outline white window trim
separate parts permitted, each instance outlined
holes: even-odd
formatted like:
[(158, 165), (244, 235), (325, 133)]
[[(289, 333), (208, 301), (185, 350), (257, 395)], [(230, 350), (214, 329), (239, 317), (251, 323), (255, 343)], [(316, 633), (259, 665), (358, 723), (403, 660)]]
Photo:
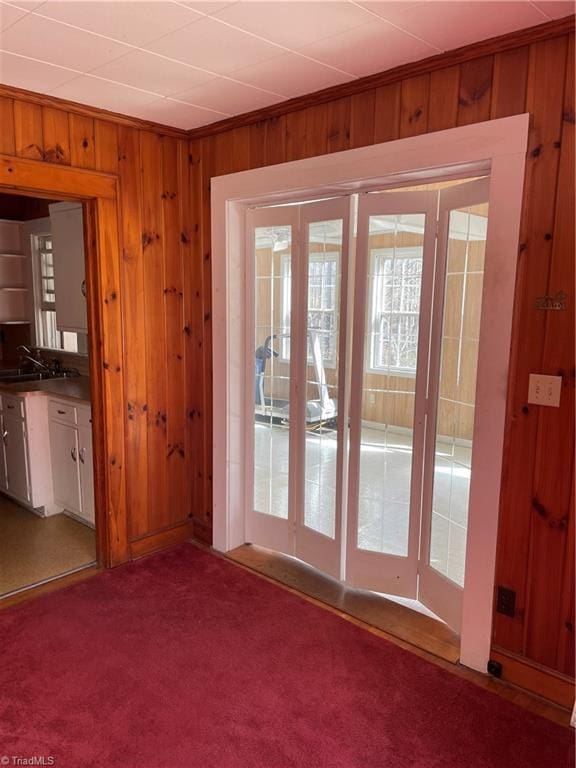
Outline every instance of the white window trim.
[(33, 346), (40, 350), (57, 356), (64, 355), (68, 357), (86, 360), (89, 352), (72, 352), (59, 348), (48, 347), (38, 344), (40, 321), (40, 313), (42, 309), (42, 281), (37, 249), (33, 242), (34, 237), (51, 234), (51, 221), (49, 217), (26, 221), (23, 225), (23, 241), (25, 245), (25, 252), (28, 259), (32, 286), (31, 299), (29, 311), (30, 315)]
[(493, 596), (507, 388), (501, 384), (507, 380), (517, 257), (529, 118), (528, 113), (423, 135), (214, 178), (211, 184), (212, 222), (212, 290), (214, 397), (214, 507), (214, 547), (223, 552), (245, 543), (244, 476), (245, 395), (243, 383), (245, 377), (244, 236), (245, 209), (248, 204), (326, 197), (330, 194), (400, 185), (411, 180), (436, 179), (443, 173), (468, 175), (490, 171), (490, 225), (487, 247), (498, 253), (497, 273), (486, 270), (483, 296), (482, 333), (478, 364), (483, 373), (477, 381), (474, 447), (475, 470), (471, 482), (467, 559), (462, 611), (461, 663), (485, 673), (491, 645)]
[[(371, 329), (370, 334), (367, 339), (367, 347), (365, 353), (365, 360), (369, 360), (369, 366), (366, 370), (367, 373), (386, 377), (387, 376), (402, 378), (410, 378), (414, 379), (416, 376), (416, 368), (412, 369), (396, 367), (383, 368), (374, 365), (374, 338), (376, 334), (374, 329), (375, 323), (375, 295), (376, 285), (374, 285), (369, 302), (369, 313), (367, 326)], [(397, 248), (395, 258), (412, 258), (417, 250), (414, 246), (413, 247)], [(371, 254), (371, 263), (373, 265), (374, 258), (384, 254), (386, 250), (393, 250), (391, 249), (379, 248), (373, 250)]]
[[(286, 273), (286, 266), (291, 258), (291, 255), (286, 254), (282, 256), (281, 264), (282, 290), (281, 306), (282, 324), (284, 328), (289, 329), (290, 324), (287, 320), (287, 316), (286, 308), (291, 306), (288, 296)], [(339, 255), (337, 251), (328, 251), (309, 254), (309, 260), (322, 262), (331, 261), (337, 263)], [(286, 339), (282, 339), (280, 346), (280, 352), (279, 361), (289, 363), (289, 357), (286, 356)], [(337, 354), (329, 359), (323, 357), (323, 361), (324, 368), (333, 369), (336, 367)], [(335, 304), (333, 311), (337, 315), (340, 298), (337, 281), (336, 286)], [(308, 356), (309, 365), (313, 365), (313, 360), (311, 356)]]

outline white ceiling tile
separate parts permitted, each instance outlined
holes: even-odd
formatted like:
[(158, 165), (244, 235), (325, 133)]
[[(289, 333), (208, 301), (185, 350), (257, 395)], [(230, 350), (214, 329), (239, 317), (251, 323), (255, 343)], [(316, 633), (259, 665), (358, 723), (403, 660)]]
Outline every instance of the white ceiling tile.
[(278, 92), (287, 97), (293, 97), (350, 81), (354, 76), (343, 73), (332, 68), (294, 53), (287, 53), (265, 62), (234, 72), (232, 76), (236, 79), (261, 88)]
[[(403, 29), (423, 39), (442, 50), (450, 50), (467, 44), (541, 23), (543, 19), (541, 13), (529, 2), (492, 1), (490, 2), (423, 2), (412, 5), (399, 13), (395, 13), (392, 21)], [(378, 13), (385, 14), (388, 3), (374, 3), (374, 11), (380, 6), (384, 6)]]
[(149, 105), (135, 109), (133, 114), (141, 118), (187, 130), (193, 128), (219, 121), (229, 116), (228, 114), (223, 114), (173, 100), (168, 98), (153, 102)]
[(90, 75), (83, 75), (72, 80), (51, 90), (51, 95), (70, 100), (99, 107), (110, 110), (130, 114), (132, 108), (150, 103), (158, 98), (157, 95), (141, 91), (122, 85), (99, 79)]
[(217, 13), (216, 18), (290, 48), (298, 48), (323, 38), (329, 37), (369, 22), (373, 17), (363, 9), (342, 0), (335, 2), (289, 2), (285, 0), (277, 2), (238, 2), (222, 11)]
[(119, 0), (112, 2), (104, 2), (96, 0), (48, 0), (38, 10), (39, 14), (63, 22), (137, 46), (141, 46), (164, 35), (202, 18), (202, 16), (190, 9), (166, 0), (162, 2), (154, 1), (139, 2)]
[(135, 50), (130, 53), (91, 71), (91, 73), (118, 82), (158, 93), (162, 95), (173, 95), (213, 79), (214, 75), (145, 51)]
[(26, 15), (26, 11), (0, 2), (0, 31), (5, 30)]
[(28, 12), (36, 9), (40, 7), (46, 0), (9, 0), (10, 4), (18, 7), (23, 9)]
[(5, 52), (0, 52), (0, 82), (16, 87), (44, 93), (76, 77), (77, 73), (73, 71)]
[(193, 65), (221, 74), (226, 74), (231, 71), (265, 60), (278, 54), (278, 47), (260, 40), (241, 31), (229, 27), (209, 18), (205, 18), (146, 46), (150, 50)]
[(210, 15), (214, 14), (223, 9), (234, 4), (232, 1), (224, 2), (211, 2), (208, 0), (204, 2), (193, 2), (186, 0), (177, 0), (181, 4), (191, 8), (201, 13)]
[(223, 78), (217, 78), (207, 83), (177, 95), (178, 100), (187, 102), (195, 105), (228, 113), (237, 114), (261, 108), (283, 100), (283, 96), (274, 94)]
[(575, 13), (576, 9), (576, 3), (572, 2), (565, 2), (553, 0), (547, 0), (543, 1), (533, 3), (549, 18), (552, 19), (562, 18)]
[(328, 38), (304, 47), (300, 51), (309, 56), (358, 76), (366, 75), (391, 68), (398, 65), (430, 56), (437, 52), (434, 48), (382, 21), (377, 20), (371, 23), (355, 28), (345, 33)]
[(85, 71), (129, 52), (130, 48), (122, 44), (39, 17), (33, 14), (29, 14), (2, 34), (2, 48), (7, 51), (17, 53), (58, 65)]

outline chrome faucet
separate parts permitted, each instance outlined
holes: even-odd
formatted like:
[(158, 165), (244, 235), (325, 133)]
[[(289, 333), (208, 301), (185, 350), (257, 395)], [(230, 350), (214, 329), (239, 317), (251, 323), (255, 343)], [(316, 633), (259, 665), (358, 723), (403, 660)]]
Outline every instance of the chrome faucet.
[(50, 373), (50, 367), (39, 357), (38, 359), (34, 358), (32, 351), (24, 345), (20, 345), (16, 348), (18, 353), (19, 351), (21, 360), (26, 360), (30, 362), (41, 370)]

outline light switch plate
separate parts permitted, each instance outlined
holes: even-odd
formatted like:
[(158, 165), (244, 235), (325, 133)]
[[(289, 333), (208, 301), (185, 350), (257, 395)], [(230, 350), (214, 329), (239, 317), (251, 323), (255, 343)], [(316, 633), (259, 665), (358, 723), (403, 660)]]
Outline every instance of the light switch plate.
[(549, 406), (559, 408), (562, 382), (562, 377), (538, 374), (530, 374), (529, 379), (528, 402), (534, 404)]

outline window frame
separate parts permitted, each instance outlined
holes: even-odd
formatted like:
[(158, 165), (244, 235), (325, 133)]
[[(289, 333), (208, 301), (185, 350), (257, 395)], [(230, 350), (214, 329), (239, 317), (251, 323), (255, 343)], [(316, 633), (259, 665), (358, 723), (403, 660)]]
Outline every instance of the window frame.
[[(288, 334), (290, 330), (290, 318), (291, 298), (290, 283), (286, 266), (291, 263), (292, 254), (283, 254), (281, 261), (281, 277), (282, 281), (281, 298), (281, 308), (282, 326)], [(326, 251), (308, 253), (308, 261), (314, 261), (324, 263), (330, 261), (337, 265), (341, 255), (339, 251)], [(322, 309), (312, 311), (325, 313), (332, 312), (335, 322), (339, 305), (340, 297), (338, 279), (334, 286), (334, 305), (331, 310), (320, 308)], [(289, 338), (282, 338), (280, 346), (279, 361), (289, 363), (291, 358), (286, 354)], [(329, 358), (322, 357), (324, 368), (335, 369), (337, 360), (337, 341), (334, 347), (334, 354)], [(307, 359), (309, 366), (314, 364), (313, 357), (308, 354)]]
[[(378, 322), (377, 315), (382, 315), (386, 313), (381, 309), (377, 314), (376, 309), (376, 296), (378, 289), (378, 281), (374, 280), (369, 301), (367, 321), (366, 325), (370, 328), (370, 332), (367, 336), (366, 341), (365, 358), (368, 362), (366, 373), (382, 376), (388, 376), (410, 378), (416, 378), (416, 368), (405, 368), (397, 366), (386, 368), (374, 364), (375, 356), (375, 345), (378, 334), (376, 327)], [(422, 250), (416, 246), (406, 246), (408, 247), (377, 248), (372, 250), (370, 256), (370, 266), (372, 274), (375, 275), (375, 260), (388, 251), (393, 253), (390, 259), (401, 259), (414, 258), (416, 253)], [(398, 316), (413, 315), (419, 318), (420, 311), (412, 313), (403, 311), (387, 313)], [(423, 272), (421, 267), (420, 276)], [(419, 288), (421, 292), (421, 282)]]
[[(48, 303), (43, 301), (43, 280), (41, 258), (41, 251), (39, 247), (39, 238), (52, 235), (49, 216), (41, 219), (26, 222), (26, 233), (28, 237), (32, 278), (32, 308), (31, 306), (33, 336), (35, 348), (53, 354), (77, 356), (83, 358), (88, 358), (88, 341), (87, 334), (75, 333), (77, 340), (77, 348), (74, 352), (63, 347), (52, 347), (40, 342), (45, 342), (42, 324), (42, 312), (56, 312), (55, 300), (54, 306), (48, 307)], [(64, 345), (64, 334), (69, 332), (56, 330), (60, 335), (62, 345)]]

